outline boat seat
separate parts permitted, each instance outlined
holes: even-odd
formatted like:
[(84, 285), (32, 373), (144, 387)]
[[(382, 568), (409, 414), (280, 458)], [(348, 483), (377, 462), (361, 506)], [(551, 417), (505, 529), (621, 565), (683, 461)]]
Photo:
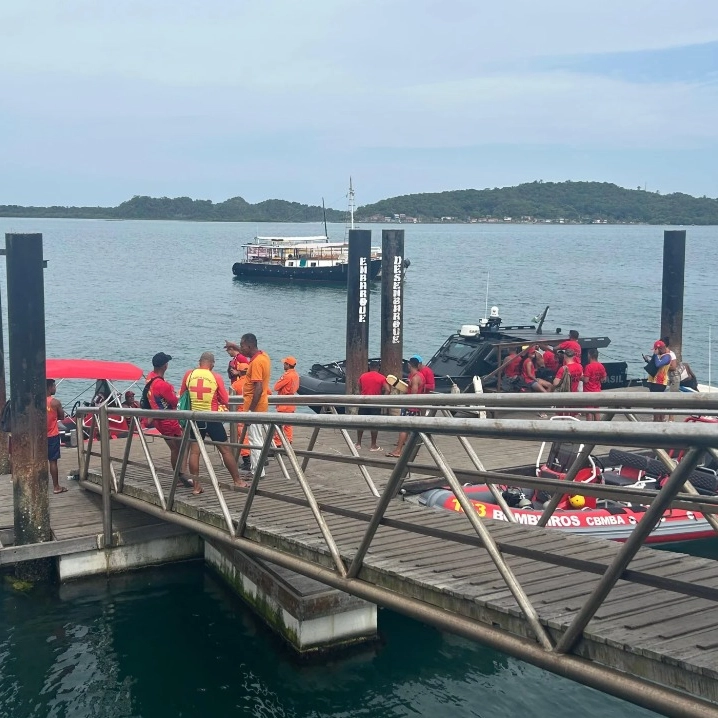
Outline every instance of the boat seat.
[(608, 485), (619, 486), (628, 486), (636, 483), (636, 479), (623, 476), (615, 472), (608, 471), (604, 471), (602, 475), (604, 483)]

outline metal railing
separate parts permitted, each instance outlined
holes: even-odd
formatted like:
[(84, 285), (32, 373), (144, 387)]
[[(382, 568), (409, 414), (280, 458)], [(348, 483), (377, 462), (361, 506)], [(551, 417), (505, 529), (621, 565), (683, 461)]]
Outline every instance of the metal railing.
[[(133, 437), (138, 436), (157, 496), (157, 508), (147, 509), (181, 522), (188, 519), (175, 514), (175, 498), (183, 456), (192, 440), (196, 440), (226, 529), (224, 541), (247, 552), (264, 555), (267, 549), (245, 538), (249, 517), (256, 496), (265, 460), (272, 454), (277, 458), (283, 477), (297, 481), (330, 554), (335, 577), (322, 573), (325, 582), (361, 596), (374, 595), (361, 578), (363, 565), (380, 525), (388, 525), (387, 510), (409, 470), (441, 476), (448, 483), (477, 537), (476, 544), (484, 549), (516, 601), (535, 638), (537, 646), (544, 654), (569, 658), (588, 624), (618, 581), (626, 578), (629, 564), (670, 506), (690, 507), (702, 513), (714, 529), (718, 531), (718, 497), (698, 496), (688, 479), (706, 451), (718, 457), (718, 425), (697, 423), (657, 423), (636, 421), (635, 413), (646, 410), (684, 411), (702, 415), (718, 413), (718, 395), (652, 395), (627, 393), (591, 395), (589, 407), (584, 396), (567, 394), (546, 396), (467, 395), (363, 397), (352, 396), (288, 397), (274, 398), (275, 403), (326, 406), (419, 406), (431, 411), (435, 416), (387, 416), (326, 413), (237, 413), (146, 411), (138, 409), (113, 409), (113, 414), (126, 418), (130, 426), (118, 478), (110, 454), (109, 427), (106, 407), (78, 409), (78, 422), (91, 415), (89, 440), (77, 442), (80, 478), (86, 485), (96, 430), (100, 438), (105, 546), (112, 546), (111, 496), (133, 506), (138, 501), (123, 495)], [(626, 497), (639, 498), (648, 508), (608, 567), (585, 562), (585, 570), (603, 575), (556, 644), (504, 556), (514, 550), (493, 539), (489, 523), (477, 513), (461, 482), (468, 477), (487, 484), (509, 522), (515, 520), (499, 489), (499, 485), (512, 485), (512, 480), (555, 490), (538, 523), (545, 526), (575, 477), (597, 445), (640, 447), (654, 450), (669, 474), (659, 491), (581, 483), (579, 493), (624, 501)], [(340, 461), (359, 466), (366, 482), (378, 500), (359, 545), (347, 566), (323, 514), (332, 508), (319, 505), (305, 472), (309, 461)], [(221, 485), (200, 434), (198, 423), (218, 420), (232, 424), (261, 424), (267, 428), (262, 446), (232, 443), (261, 451), (240, 517), (233, 516), (224, 498)], [(486, 471), (469, 438), (563, 442), (583, 445), (562, 481)], [(147, 418), (177, 419), (185, 423), (170, 490), (165, 493), (139, 420)], [(608, 420), (620, 413), (628, 415), (631, 421), (566, 422), (514, 419), (479, 419), (450, 415), (456, 407), (478, 411), (493, 407), (501, 410), (530, 409), (606, 411)], [(359, 457), (347, 432), (352, 429), (410, 432), (397, 461)], [(321, 429), (340, 430), (350, 450), (350, 456), (335, 457), (313, 450)], [(439, 436), (457, 437), (474, 469), (453, 469), (434, 439)], [(307, 450), (295, 449), (283, 434), (278, 425), (306, 426), (313, 430)], [(317, 574), (306, 560), (275, 551), (271, 559), (308, 576)], [(657, 710), (659, 704), (624, 683), (604, 689)], [(718, 601), (718, 590), (670, 580), (671, 590)], [(391, 468), (391, 475), (380, 493), (368, 475), (368, 465)], [(524, 646), (532, 662), (555, 671), (555, 659), (544, 659)], [(673, 692), (671, 698), (659, 691), (661, 711), (683, 700)], [(665, 587), (666, 581), (655, 582), (649, 575), (633, 571), (635, 581)], [(419, 444), (425, 447), (434, 465), (415, 462)], [(217, 539), (217, 527), (199, 526), (195, 520), (193, 529)], [(665, 450), (684, 449), (686, 453), (677, 465)], [(564, 558), (545, 555), (540, 560), (566, 566)], [(574, 667), (574, 677), (581, 681), (582, 669)], [(465, 544), (465, 535), (455, 534), (453, 539)], [(275, 434), (282, 447), (273, 448)]]

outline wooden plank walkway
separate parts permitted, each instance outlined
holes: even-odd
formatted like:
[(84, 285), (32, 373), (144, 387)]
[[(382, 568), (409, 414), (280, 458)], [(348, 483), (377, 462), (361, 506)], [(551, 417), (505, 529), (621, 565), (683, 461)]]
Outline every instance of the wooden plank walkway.
[[(57, 495), (52, 494), (52, 483), (48, 482), (49, 503), (52, 532), (56, 541), (65, 541), (82, 538), (93, 538), (102, 533), (102, 518), (101, 497), (80, 489), (78, 482), (65, 478), (73, 471), (77, 471), (77, 450), (63, 448), (59, 468), (60, 484), (67, 487), (68, 491)], [(12, 477), (8, 475), (0, 475), (0, 542), (5, 546), (13, 543), (13, 528), (14, 518)], [(166, 523), (135, 510), (124, 507), (116, 507), (113, 516), (116, 531), (128, 533), (142, 529), (162, 527)]]
[[(712, 560), (643, 548), (629, 567), (640, 583), (620, 580), (587, 628), (575, 653), (596, 662), (718, 703), (718, 614), (714, 611), (718, 590), (718, 573)], [(361, 580), (517, 635), (532, 636), (516, 602), (463, 515), (420, 507), (397, 499), (386, 510), (387, 525), (380, 526), (360, 574)], [(498, 521), (485, 522), (554, 640), (565, 630), (621, 546), (609, 541)], [(245, 538), (329, 568), (333, 566), (326, 544), (297, 483), (284, 479), (273, 459), (250, 512)], [(342, 556), (347, 564), (355, 554), (376, 503), (355, 466), (311, 461), (306, 474)], [(538, 446), (506, 441), (472, 441), (488, 469), (533, 462)], [(217, 499), (208, 485), (201, 496), (193, 496), (188, 489), (178, 489), (176, 512), (226, 531)], [(140, 465), (141, 458), (132, 446), (135, 463), (128, 468), (124, 493), (145, 502), (160, 505), (148, 469)], [(216, 452), (209, 452), (222, 482), (223, 495), (236, 522), (242, 511), (247, 493), (233, 490), (227, 472), (220, 465)], [(156, 441), (151, 448), (165, 494), (169, 491), (171, 480), (164, 444)], [(349, 454), (338, 432), (323, 429), (316, 447), (318, 451)], [(455, 439), (441, 437), (438, 443), (453, 466), (471, 466)], [(677, 581), (705, 598), (687, 596), (665, 588), (667, 581)], [(371, 468), (371, 476), (380, 488), (390, 471)], [(296, 432), (295, 448), (305, 447), (309, 432)], [(122, 453), (121, 442), (112, 442), (113, 455), (118, 463)], [(99, 482), (99, 461), (95, 458), (91, 481)], [(391, 436), (381, 436), (382, 446), (391, 446)]]

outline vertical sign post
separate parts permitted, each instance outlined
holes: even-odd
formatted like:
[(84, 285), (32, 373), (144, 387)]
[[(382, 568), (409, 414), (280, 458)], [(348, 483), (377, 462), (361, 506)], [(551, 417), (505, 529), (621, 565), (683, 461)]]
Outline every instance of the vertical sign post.
[[(367, 371), (368, 359), (369, 311), (370, 289), (369, 285), (371, 253), (371, 230), (349, 230), (347, 285), (346, 363), (345, 369), (346, 379), (346, 394), (359, 394), (358, 378), (361, 374)], [(357, 413), (355, 408), (347, 408), (347, 413)]]
[(404, 230), (382, 230), (381, 305), (381, 368), (383, 375), (392, 374), (398, 377), (402, 377), (403, 347), (403, 284), (404, 262)]
[(661, 322), (660, 337), (670, 337), (670, 348), (676, 355), (678, 361), (682, 361), (682, 340), (684, 289), (686, 230), (665, 230), (664, 235)]
[[(48, 488), (49, 482), (47, 455), (46, 361), (42, 234), (6, 234), (8, 318), (10, 357), (10, 387), (12, 419), (12, 441), (15, 545), (19, 545), (51, 541)], [(18, 564), (18, 573), (31, 580), (50, 579), (52, 570), (52, 559), (39, 559)]]

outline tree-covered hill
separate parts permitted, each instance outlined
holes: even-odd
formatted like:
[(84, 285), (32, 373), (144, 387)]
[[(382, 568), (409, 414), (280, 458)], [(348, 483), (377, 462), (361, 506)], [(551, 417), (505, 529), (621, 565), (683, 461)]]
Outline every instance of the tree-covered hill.
[[(441, 221), (443, 217), (455, 221), (463, 221), (510, 218), (514, 221), (551, 221), (593, 222), (599, 220), (611, 223), (686, 224), (718, 224), (718, 200), (705, 197), (699, 198), (679, 193), (663, 195), (638, 189), (630, 190), (608, 183), (586, 182), (567, 182), (557, 183), (537, 181), (512, 187), (478, 190), (472, 189), (400, 196), (360, 207), (356, 214), (359, 220), (379, 220), (396, 215), (404, 215), (423, 221)], [(317, 222), (323, 219), (322, 207), (274, 199), (252, 204), (238, 196), (216, 204), (209, 200), (194, 200), (188, 197), (170, 198), (136, 196), (115, 207), (24, 207), (13, 205), (0, 205), (0, 216), (25, 217), (132, 219), (269, 222)], [(345, 218), (345, 212), (327, 209), (327, 221), (342, 222)]]
[[(188, 197), (170, 198), (155, 198), (144, 196), (136, 196), (115, 207), (23, 207), (15, 205), (0, 205), (0, 216), (60, 218), (148, 219), (167, 220), (274, 222), (318, 222), (323, 220), (323, 209), (319, 206), (313, 206), (273, 199), (251, 204), (238, 196), (216, 204), (209, 200), (194, 200)], [(326, 209), (327, 221), (343, 221), (346, 213), (331, 209)]]
[(537, 181), (512, 187), (479, 190), (469, 189), (427, 194), (416, 194), (396, 197), (361, 207), (358, 214), (360, 219), (400, 214), (426, 221), (435, 221), (447, 216), (459, 221), (467, 221), (471, 218), (498, 218), (511, 217), (514, 221), (529, 217), (538, 220), (564, 220), (589, 222), (600, 219), (610, 222), (629, 222), (663, 224), (718, 224), (718, 200), (705, 197), (699, 198), (679, 193), (663, 195), (638, 189), (631, 190), (609, 183), (567, 181), (559, 183)]

